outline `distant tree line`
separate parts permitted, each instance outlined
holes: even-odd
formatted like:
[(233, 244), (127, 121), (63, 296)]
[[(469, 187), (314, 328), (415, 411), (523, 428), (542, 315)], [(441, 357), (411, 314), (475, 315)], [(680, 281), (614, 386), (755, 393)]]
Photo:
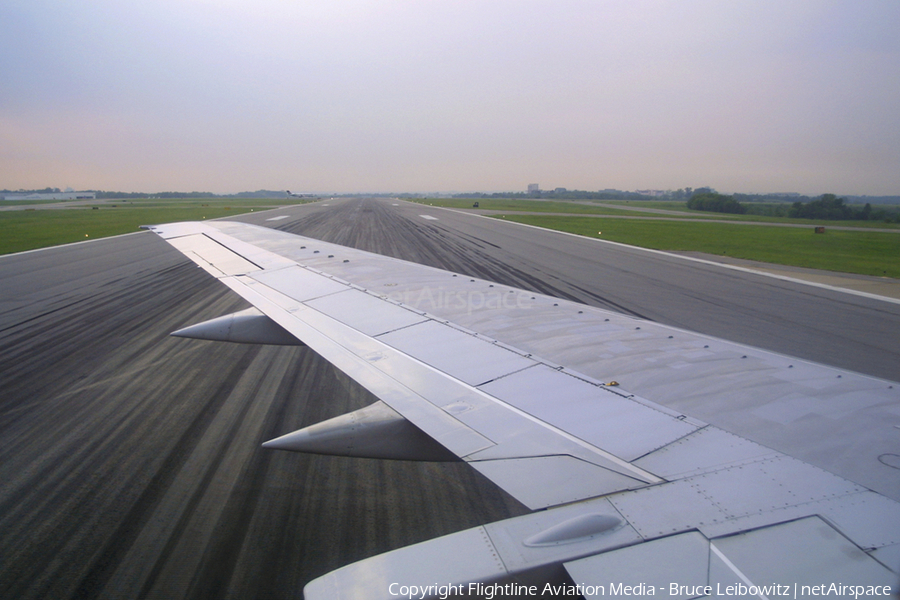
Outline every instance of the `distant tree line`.
[(713, 192), (707, 192), (703, 193), (696, 193), (687, 201), (687, 208), (694, 210), (736, 214), (744, 214), (746, 211), (745, 207), (738, 202), (733, 197)]
[(696, 193), (687, 201), (687, 208), (694, 210), (738, 214), (748, 214), (819, 220), (879, 220), (887, 222), (900, 222), (900, 211), (889, 209), (873, 209), (871, 203), (866, 203), (861, 209), (847, 205), (844, 198), (839, 198), (833, 194), (825, 194), (817, 199), (804, 202), (799, 200), (789, 205), (783, 202), (771, 204), (760, 203), (752, 204), (743, 204), (734, 197), (711, 192)]
[(220, 197), (215, 194), (208, 192), (167, 192), (145, 193), (133, 192), (103, 191), (95, 191), (97, 199), (134, 199), (157, 198), (165, 199), (180, 198), (207, 198)]
[(825, 220), (864, 220), (877, 219), (870, 203), (866, 203), (862, 209), (852, 208), (844, 203), (846, 199), (837, 197), (833, 194), (824, 194), (821, 198), (807, 203), (797, 202), (793, 203), (788, 213), (788, 217)]
[(667, 199), (679, 201), (686, 201), (693, 197), (696, 194), (715, 193), (715, 190), (709, 187), (703, 187), (695, 189), (690, 187), (683, 188), (670, 192)]

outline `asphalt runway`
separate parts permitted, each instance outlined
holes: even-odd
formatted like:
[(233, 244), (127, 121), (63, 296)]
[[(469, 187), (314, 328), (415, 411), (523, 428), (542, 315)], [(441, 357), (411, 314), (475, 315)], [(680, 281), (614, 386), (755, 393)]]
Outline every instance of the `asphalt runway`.
[[(170, 331), (247, 306), (152, 233), (143, 233), (0, 258), (0, 571), (0, 598), (299, 598), (306, 581), (354, 560), (472, 526), (524, 513), (524, 508), (464, 465), (395, 462), (311, 456), (259, 449), (261, 441), (370, 403), (373, 399), (307, 349), (235, 345), (171, 338)], [(239, 217), (248, 221), (639, 315), (658, 321), (891, 379), (900, 380), (900, 306), (484, 219), (396, 201), (348, 199), (322, 202)]]

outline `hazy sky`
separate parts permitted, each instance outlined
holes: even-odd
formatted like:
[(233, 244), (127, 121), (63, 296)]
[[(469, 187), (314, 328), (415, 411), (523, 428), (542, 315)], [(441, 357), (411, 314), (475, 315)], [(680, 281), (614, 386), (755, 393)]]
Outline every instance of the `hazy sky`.
[(65, 187), (129, 191), (198, 190), (225, 193), (266, 188), (305, 191), (523, 191), (528, 183), (589, 190), (712, 186), (724, 192), (768, 192), (900, 194), (900, 4), (899, 0), (792, 1), (414, 0), (244, 0), (1, 0), (0, 5), (0, 188)]

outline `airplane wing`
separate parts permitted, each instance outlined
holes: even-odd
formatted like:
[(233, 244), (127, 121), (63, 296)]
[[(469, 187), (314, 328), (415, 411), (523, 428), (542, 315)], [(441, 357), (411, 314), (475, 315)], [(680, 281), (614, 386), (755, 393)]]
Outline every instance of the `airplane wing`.
[[(264, 447), (316, 453), (415, 460), (463, 460), (535, 512), (466, 530), (354, 563), (308, 583), (305, 598), (441, 597), (449, 590), (463, 594), (654, 595), (682, 598), (723, 595), (760, 597), (833, 595), (880, 596), (892, 594), (900, 569), (900, 453), (897, 449), (900, 391), (895, 384), (491, 282), (252, 225), (227, 221), (153, 226), (155, 232), (254, 306), (249, 310), (189, 327), (174, 335), (226, 341), (307, 345), (379, 398), (373, 406), (266, 441)], [(576, 586), (546, 588), (542, 580), (564, 569)]]

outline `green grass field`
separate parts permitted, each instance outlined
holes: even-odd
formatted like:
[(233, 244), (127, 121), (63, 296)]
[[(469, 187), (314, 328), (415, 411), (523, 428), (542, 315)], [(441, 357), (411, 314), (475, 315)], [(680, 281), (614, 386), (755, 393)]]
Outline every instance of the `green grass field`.
[[(900, 230), (900, 224), (877, 221), (830, 221), (824, 222), (806, 219), (791, 219), (780, 217), (747, 214), (741, 215), (699, 211), (688, 209), (685, 202), (665, 201), (630, 201), (626, 200), (568, 201), (559, 201), (519, 199), (478, 199), (439, 198), (412, 200), (420, 204), (462, 209), (472, 209), (475, 201), (479, 202), (479, 209), (515, 212), (536, 212), (628, 216), (646, 218), (655, 216), (661, 219), (689, 219), (746, 222), (788, 223), (802, 225), (819, 225), (895, 229)], [(660, 209), (673, 212), (671, 214), (656, 214), (639, 209)]]
[(900, 278), (900, 233), (859, 231), (839, 231), (827, 228), (825, 234), (815, 234), (813, 228), (773, 227), (758, 225), (664, 221), (655, 221), (574, 217), (516, 215), (510, 214), (498, 218), (633, 245), (661, 250), (682, 251), (694, 251), (772, 263), (860, 274)]
[(202, 220), (240, 214), (256, 210), (265, 210), (282, 205), (298, 204), (297, 198), (282, 203), (268, 199), (197, 200), (191, 199), (182, 201), (164, 200), (139, 200), (108, 204), (95, 203), (97, 210), (87, 208), (45, 209), (0, 211), (0, 254), (4, 254), (134, 232), (142, 225), (181, 221)]

